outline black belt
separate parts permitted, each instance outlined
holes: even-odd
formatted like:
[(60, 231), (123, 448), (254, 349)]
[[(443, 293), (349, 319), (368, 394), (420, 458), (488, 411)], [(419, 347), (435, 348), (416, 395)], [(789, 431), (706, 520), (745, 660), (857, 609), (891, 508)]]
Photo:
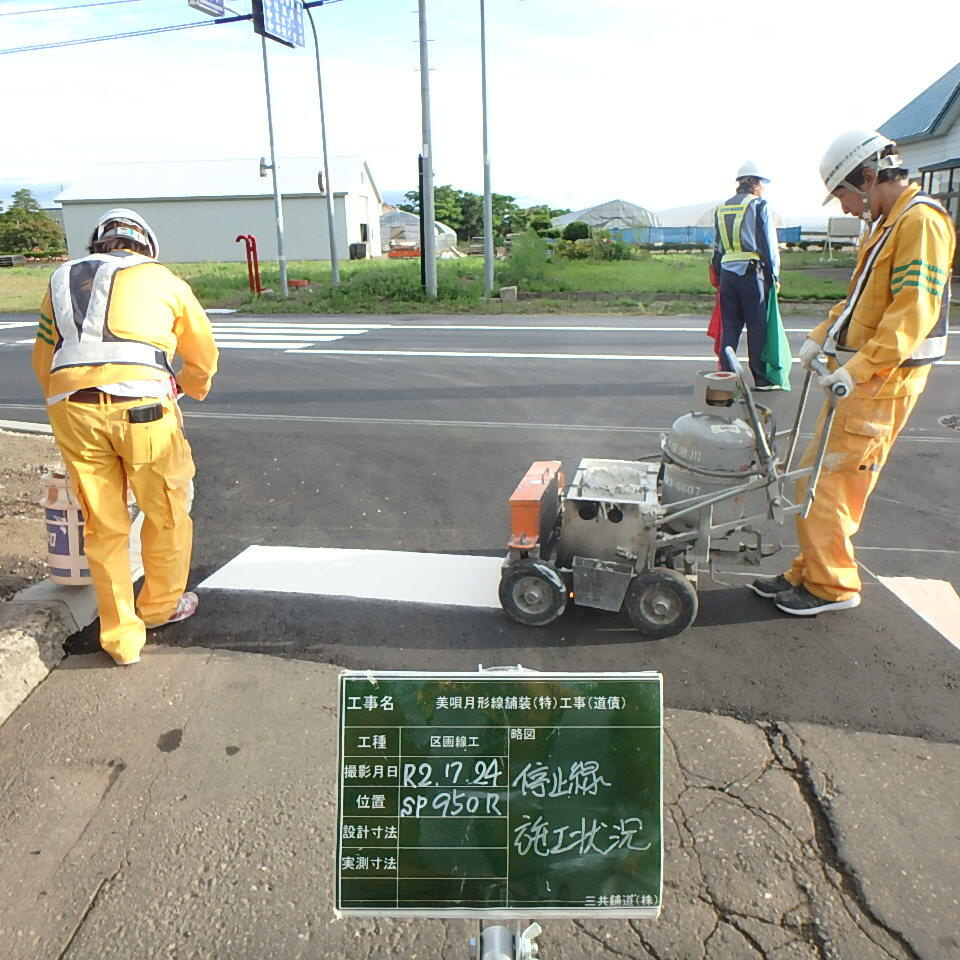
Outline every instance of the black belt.
[(109, 398), (115, 400), (132, 401), (156, 398), (146, 398), (141, 396), (121, 397), (115, 397), (95, 387), (79, 389), (71, 394), (68, 399), (74, 402), (92, 404), (98, 404), (105, 398)]

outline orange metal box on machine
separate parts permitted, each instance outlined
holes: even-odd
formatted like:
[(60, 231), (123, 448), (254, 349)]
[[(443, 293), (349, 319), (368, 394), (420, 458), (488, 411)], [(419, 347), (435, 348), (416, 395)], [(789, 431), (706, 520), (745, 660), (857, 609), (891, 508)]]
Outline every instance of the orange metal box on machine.
[(555, 523), (559, 506), (559, 491), (565, 481), (560, 471), (561, 461), (534, 461), (509, 499), (511, 522), (511, 536), (507, 548), (525, 551), (536, 549), (549, 538), (549, 534)]

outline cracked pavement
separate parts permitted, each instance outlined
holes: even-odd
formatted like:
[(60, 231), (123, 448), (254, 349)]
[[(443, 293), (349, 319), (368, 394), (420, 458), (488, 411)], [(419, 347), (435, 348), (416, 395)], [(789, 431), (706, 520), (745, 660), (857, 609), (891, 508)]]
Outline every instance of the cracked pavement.
[[(397, 955), (465, 960), (476, 925), (468, 921), (338, 919), (331, 913), (336, 792), (336, 666), (245, 653), (150, 647), (137, 671), (111, 670), (99, 655), (71, 656), (0, 729), (0, 888), (0, 941), (9, 960), (169, 958), (362, 958)], [(660, 921), (544, 921), (540, 949), (545, 960), (606, 956), (648, 960), (947, 960), (959, 955), (960, 875), (957, 852), (960, 818), (954, 798), (960, 775), (960, 745), (798, 723), (751, 722), (691, 711), (666, 711), (664, 909)]]

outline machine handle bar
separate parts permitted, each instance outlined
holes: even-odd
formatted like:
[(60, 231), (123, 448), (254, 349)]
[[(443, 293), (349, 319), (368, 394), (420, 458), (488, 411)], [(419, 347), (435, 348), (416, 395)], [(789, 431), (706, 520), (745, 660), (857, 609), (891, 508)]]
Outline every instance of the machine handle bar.
[[(821, 377), (831, 374), (826, 365), (815, 359), (810, 362), (811, 370)], [(831, 385), (830, 392), (838, 399), (846, 397), (849, 391), (844, 384), (838, 382)]]
[(772, 482), (776, 482), (778, 476), (775, 459), (768, 443), (752, 393), (747, 384), (743, 369), (734, 350), (728, 346), (724, 351), (726, 358), (737, 377), (741, 386), (751, 425), (754, 433), (763, 471)]

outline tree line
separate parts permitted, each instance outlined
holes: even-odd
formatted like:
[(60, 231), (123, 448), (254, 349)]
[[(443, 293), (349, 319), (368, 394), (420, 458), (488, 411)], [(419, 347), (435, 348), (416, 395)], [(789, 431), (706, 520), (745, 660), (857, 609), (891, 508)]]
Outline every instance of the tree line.
[(65, 247), (64, 234), (58, 223), (46, 214), (29, 189), (24, 188), (15, 192), (4, 210), (0, 203), (0, 253), (27, 254), (35, 252), (49, 253), (62, 251)]
[[(435, 187), (435, 218), (455, 230), (459, 240), (466, 241), (483, 234), (483, 195), (457, 189), (450, 185)], [(501, 237), (521, 233), (532, 229), (542, 234), (551, 229), (551, 218), (571, 212), (567, 209), (554, 209), (545, 204), (523, 208), (518, 205), (514, 196), (492, 193), (493, 233)], [(398, 209), (420, 215), (419, 191), (413, 190), (403, 194), (407, 202), (398, 205)]]

